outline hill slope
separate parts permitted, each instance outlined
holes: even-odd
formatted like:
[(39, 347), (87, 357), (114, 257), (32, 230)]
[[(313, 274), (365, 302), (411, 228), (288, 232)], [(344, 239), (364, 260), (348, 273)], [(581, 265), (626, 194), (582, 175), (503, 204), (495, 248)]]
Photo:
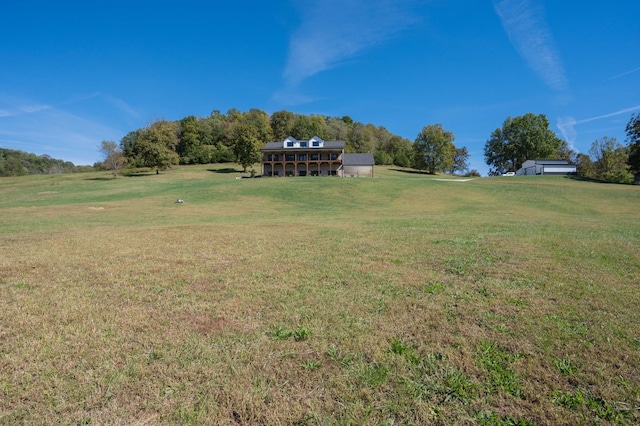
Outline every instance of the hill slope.
[(640, 327), (637, 321), (640, 274), (640, 188), (587, 183), (565, 178), (525, 177), (448, 181), (399, 169), (376, 168), (376, 179), (304, 178), (237, 179), (242, 174), (222, 166), (180, 167), (164, 174), (110, 179), (104, 174), (37, 176), (4, 179), (0, 191), (0, 353), (0, 418), (6, 423), (122, 422), (127, 423), (349, 424), (432, 423), (525, 424), (638, 423)]

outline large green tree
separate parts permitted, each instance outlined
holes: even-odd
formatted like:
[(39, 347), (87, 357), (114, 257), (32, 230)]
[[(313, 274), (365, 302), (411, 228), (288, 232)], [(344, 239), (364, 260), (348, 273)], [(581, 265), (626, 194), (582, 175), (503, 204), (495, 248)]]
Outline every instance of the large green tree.
[(265, 143), (273, 140), (273, 133), (269, 116), (263, 111), (259, 109), (251, 109), (250, 111), (244, 114), (242, 119), (242, 123), (246, 124), (252, 127), (256, 130), (258, 139), (262, 142)]
[(452, 132), (444, 130), (441, 124), (426, 125), (419, 134), (414, 142), (414, 168), (421, 170), (425, 170), (429, 173), (433, 174), (450, 170), (453, 164), (456, 151), (453, 142), (455, 138)]
[(202, 128), (195, 116), (191, 115), (181, 120), (179, 124), (179, 141), (176, 148), (180, 164), (205, 164), (209, 162), (211, 157), (210, 152), (203, 144), (203, 135)]
[(633, 176), (629, 171), (629, 166), (627, 163), (629, 157), (627, 149), (617, 142), (616, 137), (606, 137), (606, 136), (593, 142), (590, 151), (591, 156), (594, 161), (596, 177), (604, 181), (619, 183), (629, 183), (633, 181)]
[(592, 179), (597, 177), (596, 169), (592, 159), (588, 154), (582, 153), (578, 153), (575, 158), (577, 175), (581, 177), (588, 178)]
[(630, 165), (631, 173), (640, 174), (640, 113), (639, 113), (632, 116), (626, 127), (627, 140), (629, 152), (628, 164)]
[(393, 135), (390, 139), (382, 144), (381, 150), (387, 153), (392, 159), (393, 164), (400, 167), (411, 167), (413, 160), (414, 153), (413, 152), (413, 145), (411, 141), (396, 135)]
[(348, 134), (345, 149), (348, 152), (361, 153), (374, 152), (377, 144), (376, 132), (377, 130), (375, 126), (371, 124), (364, 125), (358, 122), (353, 124)]
[(504, 122), (502, 128), (498, 128), (492, 132), (490, 139), (485, 143), (484, 152), (486, 163), (492, 167), (491, 174), (501, 174), (508, 171), (515, 171), (522, 167), (523, 162), (529, 159), (539, 159), (553, 157), (562, 145), (562, 140), (558, 138), (554, 132), (549, 129), (549, 122), (544, 114), (536, 115), (532, 113), (528, 113), (522, 116), (508, 117)]
[(248, 167), (260, 161), (261, 157), (261, 150), (262, 144), (258, 138), (258, 133), (255, 128), (247, 124), (240, 124), (235, 126), (233, 136), (233, 151), (236, 156), (238, 163), (243, 167), (243, 171), (246, 171)]
[(295, 124), (291, 130), (291, 136), (299, 140), (309, 139), (315, 136), (325, 139), (326, 137), (326, 122), (322, 116), (311, 116), (301, 115), (296, 118)]
[(176, 147), (178, 143), (178, 124), (174, 122), (163, 120), (159, 120), (148, 127), (139, 131), (136, 140), (137, 166), (155, 168), (157, 173), (161, 170), (169, 168), (173, 165), (178, 164), (179, 158), (176, 152)]
[(277, 141), (282, 141), (289, 136), (292, 135), (292, 131), (295, 123), (295, 117), (293, 113), (289, 111), (282, 110), (273, 113), (270, 118), (270, 121), (273, 134), (273, 138)]

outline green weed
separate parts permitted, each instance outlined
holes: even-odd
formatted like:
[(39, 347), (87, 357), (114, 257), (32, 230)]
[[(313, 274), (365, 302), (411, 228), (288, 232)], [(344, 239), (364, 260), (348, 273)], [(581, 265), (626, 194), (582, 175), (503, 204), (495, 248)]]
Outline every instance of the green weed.
[(522, 397), (519, 381), (516, 377), (515, 373), (510, 367), (514, 361), (518, 358), (518, 355), (512, 355), (507, 351), (490, 342), (484, 342), (479, 347), (479, 352), (477, 356), (480, 363), (487, 372), (489, 381), (489, 387), (495, 391), (503, 391), (517, 397)]
[(313, 371), (319, 369), (322, 365), (323, 364), (319, 361), (307, 361), (301, 365), (304, 370)]
[(608, 401), (600, 397), (596, 397), (587, 392), (577, 388), (574, 392), (553, 391), (553, 402), (558, 405), (576, 411), (581, 409), (592, 413), (599, 419), (614, 421), (620, 421), (626, 417), (626, 411), (621, 411)]
[(577, 368), (571, 361), (565, 358), (560, 359), (556, 358), (554, 362), (555, 367), (564, 375), (569, 376), (576, 374)]
[(482, 426), (533, 426), (536, 424), (531, 421), (522, 419), (518, 419), (510, 416), (500, 416), (497, 414), (490, 411), (488, 412), (483, 412), (479, 413), (476, 417), (476, 421)]
[(332, 344), (327, 350), (326, 354), (327, 358), (331, 360), (344, 367), (352, 366), (356, 357), (351, 354), (345, 353)]
[(298, 341), (303, 341), (308, 340), (311, 336), (312, 332), (309, 328), (301, 326), (295, 329), (292, 334), (295, 340)]
[(367, 365), (363, 373), (363, 377), (366, 384), (371, 387), (375, 388), (380, 386), (387, 380), (387, 376), (389, 372), (389, 367), (384, 365), (374, 364), (372, 365)]
[(275, 328), (275, 329), (268, 333), (268, 335), (277, 340), (286, 340), (290, 338), (294, 335), (294, 332), (279, 326)]

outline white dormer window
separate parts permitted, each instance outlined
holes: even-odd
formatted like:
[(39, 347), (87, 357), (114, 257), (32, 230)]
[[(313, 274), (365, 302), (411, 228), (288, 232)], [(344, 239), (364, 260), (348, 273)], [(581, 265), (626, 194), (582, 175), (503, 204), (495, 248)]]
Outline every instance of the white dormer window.
[(290, 136), (286, 138), (283, 143), (283, 147), (287, 148), (291, 148), (296, 146), (298, 141), (294, 138)]
[(319, 147), (323, 147), (324, 141), (320, 138), (317, 136), (315, 136), (309, 140), (309, 143), (311, 147), (315, 148)]

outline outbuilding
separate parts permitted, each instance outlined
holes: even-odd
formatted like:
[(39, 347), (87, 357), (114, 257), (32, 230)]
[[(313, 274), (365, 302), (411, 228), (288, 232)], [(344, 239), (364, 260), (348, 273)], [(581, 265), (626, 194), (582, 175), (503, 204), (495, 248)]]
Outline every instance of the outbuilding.
[(526, 160), (523, 164), (521, 169), (517, 170), (516, 175), (575, 175), (577, 170), (575, 165), (566, 160), (552, 159), (537, 159), (535, 160)]
[(373, 177), (373, 172), (375, 161), (372, 153), (354, 153), (350, 154), (343, 154), (342, 176), (347, 177)]

